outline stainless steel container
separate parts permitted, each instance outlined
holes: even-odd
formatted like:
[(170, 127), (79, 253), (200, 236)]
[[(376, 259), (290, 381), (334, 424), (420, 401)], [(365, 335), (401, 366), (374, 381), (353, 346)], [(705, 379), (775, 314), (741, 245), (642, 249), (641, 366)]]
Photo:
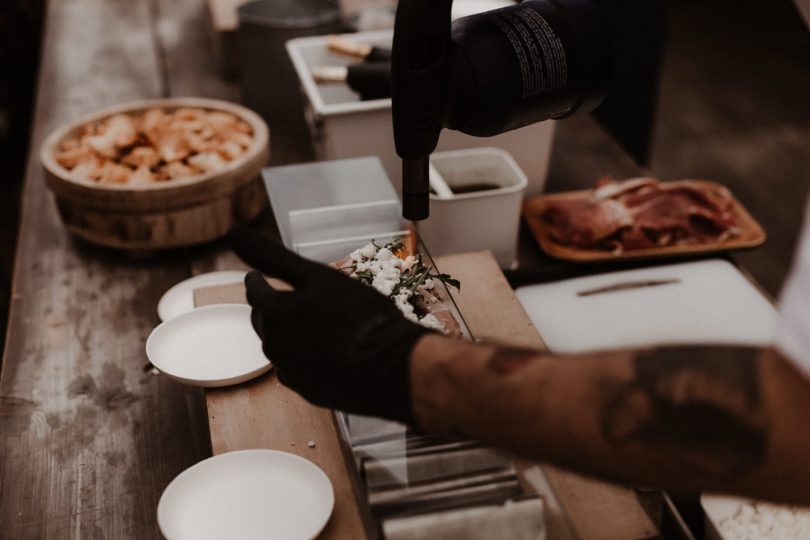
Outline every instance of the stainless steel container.
[(261, 115), (274, 133), (296, 135), (308, 133), (303, 111), (304, 105), (298, 80), (285, 48), (285, 43), (290, 39), (338, 32), (341, 28), (340, 11), (335, 2), (327, 0), (258, 0), (244, 4), (238, 8), (239, 25), (238, 36), (241, 60), (243, 97), (246, 104)]

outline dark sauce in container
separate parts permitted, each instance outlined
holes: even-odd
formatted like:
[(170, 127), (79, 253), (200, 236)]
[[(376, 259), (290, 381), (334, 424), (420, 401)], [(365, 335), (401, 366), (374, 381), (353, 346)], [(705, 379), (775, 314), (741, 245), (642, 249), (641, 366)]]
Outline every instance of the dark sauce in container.
[[(452, 193), (455, 195), (473, 193), (482, 191), (486, 191), (503, 188), (503, 186), (493, 183), (480, 182), (476, 183), (473, 183), (460, 186), (448, 186)], [(430, 191), (431, 194), (436, 195), (436, 192), (431, 186)]]
[(479, 183), (469, 184), (461, 186), (450, 186), (451, 191), (455, 194), (463, 194), (477, 192), (481, 191), (485, 191), (502, 188), (502, 186), (492, 183), (487, 183), (481, 182)]

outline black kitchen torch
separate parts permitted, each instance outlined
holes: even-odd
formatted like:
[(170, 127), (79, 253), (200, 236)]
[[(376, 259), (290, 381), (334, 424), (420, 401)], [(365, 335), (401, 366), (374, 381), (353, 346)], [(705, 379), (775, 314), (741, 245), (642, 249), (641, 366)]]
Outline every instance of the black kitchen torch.
[(403, 161), (403, 217), (412, 221), (425, 220), (429, 214), (429, 156), (435, 150), (442, 128), (454, 129), (473, 136), (488, 137), (544, 120), (563, 118), (579, 112), (589, 112), (598, 106), (606, 96), (611, 74), (611, 51), (606, 30), (606, 16), (609, 0), (526, 0), (519, 4), (458, 19), (451, 24), (451, 0), (398, 0), (392, 54), (392, 80), (393, 120), (396, 150)]

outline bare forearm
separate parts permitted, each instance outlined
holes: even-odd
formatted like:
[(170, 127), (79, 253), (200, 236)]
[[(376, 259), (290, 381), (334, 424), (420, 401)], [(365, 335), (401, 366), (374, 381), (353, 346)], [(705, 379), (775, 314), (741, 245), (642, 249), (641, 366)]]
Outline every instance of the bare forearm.
[[(781, 359), (750, 349), (703, 348), (611, 353), (565, 357), (544, 356), (535, 352), (492, 346), (479, 346), (432, 336), (418, 342), (412, 361), (413, 400), (415, 416), (422, 427), (433, 432), (459, 432), (508, 447), (523, 454), (593, 474), (630, 482), (674, 488), (730, 491), (774, 498), (787, 497), (810, 504), (810, 472), (801, 457), (810, 446), (799, 410), (809, 411), (807, 385)], [(787, 480), (799, 489), (784, 490)]]

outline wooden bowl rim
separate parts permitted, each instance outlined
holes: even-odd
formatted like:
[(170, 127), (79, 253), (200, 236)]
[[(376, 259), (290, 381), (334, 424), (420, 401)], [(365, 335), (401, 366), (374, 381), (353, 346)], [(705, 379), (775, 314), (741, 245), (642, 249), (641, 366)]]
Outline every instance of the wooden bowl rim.
[[(257, 113), (239, 104), (222, 100), (193, 97), (176, 97), (133, 101), (99, 109), (52, 131), (45, 140), (40, 150), (40, 160), (45, 169), (58, 179), (85, 188), (116, 193), (131, 193), (156, 192), (181, 188), (215, 180), (239, 169), (265, 152), (269, 142), (269, 130), (267, 125)], [(132, 113), (154, 108), (174, 110), (186, 107), (192, 107), (231, 113), (248, 123), (253, 131), (254, 143), (244, 154), (235, 159), (219, 170), (175, 180), (156, 182), (143, 186), (134, 187), (128, 184), (102, 184), (82, 177), (76, 176), (56, 162), (55, 155), (59, 144), (69, 135), (87, 124), (101, 120), (117, 114)]]

